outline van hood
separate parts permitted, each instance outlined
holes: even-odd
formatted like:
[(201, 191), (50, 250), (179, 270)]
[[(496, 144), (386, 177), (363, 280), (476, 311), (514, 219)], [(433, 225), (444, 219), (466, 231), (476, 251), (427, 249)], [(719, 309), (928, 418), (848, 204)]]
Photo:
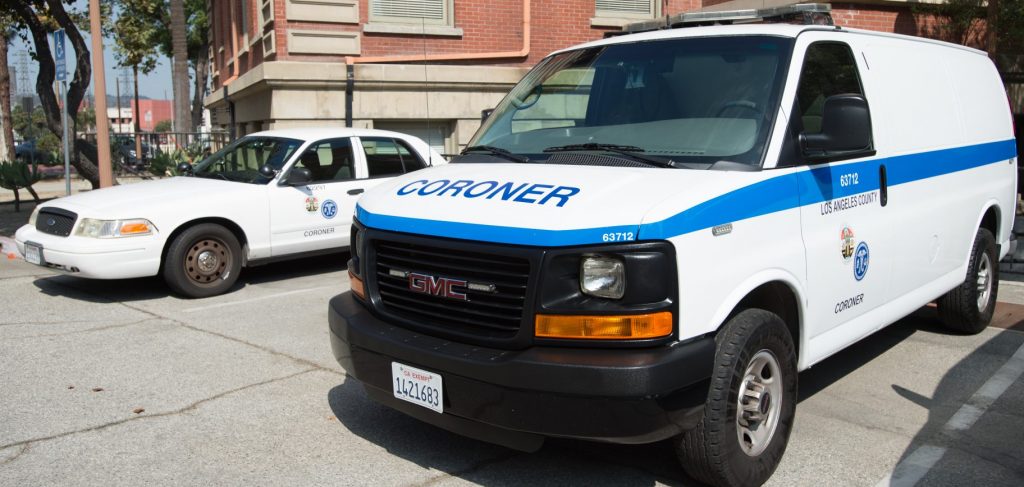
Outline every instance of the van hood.
[(251, 190), (254, 186), (249, 184), (194, 177), (175, 177), (172, 178), (121, 185), (76, 194), (56, 199), (44, 205), (64, 208), (90, 218), (152, 218), (154, 210), (200, 202), (214, 195)]
[(381, 185), (366, 193), (357, 204), (357, 219), (367, 227), (406, 233), (509, 244), (539, 246), (566, 246), (637, 240), (662, 239), (731, 221), (740, 215), (731, 194), (734, 190), (764, 180), (764, 173), (655, 168), (638, 168), (528, 164), (504, 164), (466, 163), (447, 165), (414, 172)]

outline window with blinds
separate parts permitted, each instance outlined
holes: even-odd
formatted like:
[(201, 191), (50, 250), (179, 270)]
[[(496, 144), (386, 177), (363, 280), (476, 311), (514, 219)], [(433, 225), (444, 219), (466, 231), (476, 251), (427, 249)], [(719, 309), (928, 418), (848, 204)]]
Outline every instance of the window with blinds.
[(370, 22), (394, 22), (436, 25), (452, 25), (451, 14), (453, 0), (370, 0)]
[(603, 17), (649, 18), (653, 18), (658, 14), (657, 9), (659, 2), (655, 0), (596, 0), (596, 15)]

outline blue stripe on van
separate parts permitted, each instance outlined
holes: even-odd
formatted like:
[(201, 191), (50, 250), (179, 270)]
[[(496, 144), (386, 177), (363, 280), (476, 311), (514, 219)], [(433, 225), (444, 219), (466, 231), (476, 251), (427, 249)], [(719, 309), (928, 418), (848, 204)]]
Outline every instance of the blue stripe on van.
[[(715, 226), (880, 189), (879, 165), (886, 165), (888, 187), (894, 186), (1005, 161), (1016, 156), (1016, 140), (1010, 140), (843, 164), (819, 166), (807, 171), (800, 171), (771, 178), (713, 198), (660, 221), (637, 226), (633, 225), (562, 230), (547, 230), (400, 217), (372, 213), (357, 205), (357, 218), (368, 227), (392, 231), (507, 244), (546, 246), (564, 246), (603, 243), (605, 234), (634, 232), (636, 238), (646, 240), (665, 239)], [(845, 186), (840, 184), (840, 178), (851, 173), (858, 173), (858, 184)]]
[(635, 239), (637, 231), (637, 225), (565, 230), (549, 230), (466, 223), (392, 216), (372, 213), (357, 205), (356, 218), (367, 227), (398, 232), (508, 244), (552, 247), (590, 244), (602, 241), (602, 235), (609, 233), (632, 233)]

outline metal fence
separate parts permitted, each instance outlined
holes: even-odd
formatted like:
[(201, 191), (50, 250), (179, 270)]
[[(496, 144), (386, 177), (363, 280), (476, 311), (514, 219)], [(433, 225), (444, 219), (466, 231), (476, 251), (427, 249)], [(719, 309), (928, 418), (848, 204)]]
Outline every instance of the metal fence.
[[(134, 167), (146, 166), (156, 157), (161, 154), (168, 154), (183, 151), (189, 159), (199, 158), (206, 154), (215, 152), (230, 142), (229, 133), (217, 131), (215, 132), (179, 132), (111, 133), (110, 138), (111, 156), (115, 165)], [(87, 133), (82, 137), (93, 143), (97, 142), (97, 133)], [(137, 152), (136, 137), (140, 143), (141, 152)]]

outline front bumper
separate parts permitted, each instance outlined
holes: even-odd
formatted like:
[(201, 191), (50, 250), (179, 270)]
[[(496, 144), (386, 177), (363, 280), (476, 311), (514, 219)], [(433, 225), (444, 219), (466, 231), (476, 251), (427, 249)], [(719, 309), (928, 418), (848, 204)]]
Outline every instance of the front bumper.
[(120, 279), (153, 276), (159, 272), (162, 249), (162, 241), (155, 235), (114, 239), (95, 239), (75, 236), (61, 237), (40, 232), (30, 225), (24, 225), (15, 233), (15, 241), (20, 253), (25, 256), (25, 242), (32, 242), (43, 247), (44, 266), (71, 273), (77, 276), (98, 279)]
[[(362, 382), (370, 398), (424, 421), (469, 437), (527, 451), (538, 449), (547, 435), (619, 443), (649, 443), (668, 438), (694, 426), (702, 414), (716, 347), (712, 338), (649, 349), (532, 347), (524, 350), (500, 350), (467, 345), (424, 335), (380, 321), (347, 291), (329, 302), (329, 318), (333, 353), (350, 376)], [(391, 371), (392, 360), (441, 374), (444, 381), (443, 415), (393, 397)]]

